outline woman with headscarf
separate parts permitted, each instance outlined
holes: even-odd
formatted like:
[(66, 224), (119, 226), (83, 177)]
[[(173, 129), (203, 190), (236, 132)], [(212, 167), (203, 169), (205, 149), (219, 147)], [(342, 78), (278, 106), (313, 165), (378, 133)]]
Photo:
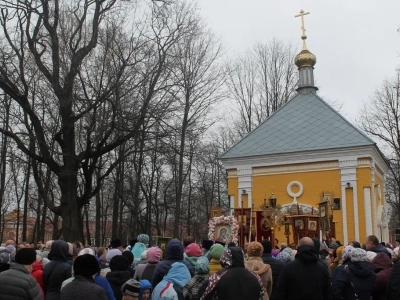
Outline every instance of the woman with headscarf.
[[(268, 300), (271, 295), (272, 291), (273, 278), (272, 277), (272, 271), (270, 265), (264, 263), (261, 258), (264, 249), (260, 242), (250, 242), (247, 249), (248, 258), (245, 264), (246, 269), (255, 273), (260, 276), (262, 282), (264, 287), (264, 300)], [(290, 261), (290, 256), (287, 252), (283, 251), (280, 253), (286, 253), (289, 257)]]
[(276, 257), (276, 259), (284, 263), (287, 263), (292, 261), (292, 259), (291, 255), (290, 255), (285, 251), (281, 251), (281, 253), (280, 251)]
[(245, 268), (244, 255), (243, 250), (239, 247), (232, 247), (225, 250), (225, 251), (221, 257), (220, 262), (224, 269), (210, 276), (208, 285), (204, 294), (203, 295), (202, 300), (244, 300), (242, 299), (251, 300), (264, 300), (264, 289), (263, 284), (259, 276)]
[(148, 245), (149, 241), (149, 236), (146, 234), (141, 234), (137, 236), (137, 241), (134, 245), (131, 251), (132, 252), (134, 256), (134, 257), (135, 268), (141, 259), (142, 253), (147, 250)]

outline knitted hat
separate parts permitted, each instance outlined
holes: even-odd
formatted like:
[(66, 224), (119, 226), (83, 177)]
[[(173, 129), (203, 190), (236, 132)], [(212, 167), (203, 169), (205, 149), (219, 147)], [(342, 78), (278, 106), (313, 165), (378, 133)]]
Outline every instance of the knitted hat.
[(9, 251), (11, 254), (15, 254), (16, 253), (16, 249), (13, 245), (9, 245), (4, 248)]
[(108, 251), (106, 255), (106, 261), (109, 262), (110, 262), (113, 257), (120, 255), (122, 255), (121, 251), (117, 249), (112, 249)]
[(211, 246), (212, 248), (213, 242), (214, 241), (208, 240), (202, 240), (202, 248), (207, 249), (205, 250), (210, 250)]
[(195, 274), (209, 274), (209, 261), (206, 257), (202, 256), (197, 259), (195, 267)]
[(360, 248), (356, 248), (352, 250), (350, 255), (351, 259), (352, 262), (363, 261), (367, 261), (367, 254), (365, 250)]
[(247, 249), (247, 253), (249, 257), (261, 257), (262, 254), (264, 249), (261, 243), (257, 242), (250, 242), (248, 245)]
[(130, 279), (121, 286), (121, 290), (122, 294), (130, 295), (131, 296), (135, 297), (139, 297), (140, 291), (140, 286), (139, 282), (133, 279)]
[(291, 255), (290, 255), (285, 251), (281, 251), (276, 257), (276, 259), (284, 263), (290, 262), (291, 260)]
[(146, 245), (146, 247), (149, 243), (149, 236), (146, 234), (140, 234), (139, 236), (138, 234), (137, 241), (142, 243)]
[(115, 249), (122, 246), (121, 240), (119, 239), (114, 239), (116, 240), (112, 240), (110, 244), (112, 249), (113, 248)]
[(190, 257), (200, 257), (201, 255), (201, 249), (199, 245), (195, 243), (190, 243), (186, 248), (185, 253)]
[(134, 259), (133, 253), (130, 251), (124, 251), (123, 253), (122, 251), (122, 256), (126, 257), (130, 265), (133, 263)]
[(111, 271), (125, 271), (128, 269), (129, 265), (128, 259), (125, 257), (121, 255), (117, 255), (119, 256), (114, 256), (111, 260), (109, 264)]
[(157, 247), (152, 247), (148, 249), (147, 256), (147, 261), (150, 263), (155, 263), (159, 262), (162, 256), (162, 250)]
[(0, 265), (7, 264), (10, 262), (10, 257), (11, 253), (7, 250), (5, 249), (0, 251)]
[(367, 259), (369, 262), (373, 262), (372, 261), (377, 255), (377, 253), (371, 251), (367, 251), (367, 253), (366, 251)]
[(330, 249), (337, 249), (339, 246), (336, 242), (332, 242), (329, 246)]
[(89, 254), (95, 256), (95, 251), (93, 249), (89, 248), (85, 248), (81, 250), (78, 254), (78, 256), (84, 255), (85, 254)]
[(80, 275), (86, 277), (90, 277), (98, 273), (100, 269), (100, 268), (99, 264), (97, 260), (93, 255), (89, 254), (82, 254), (84, 255), (79, 255), (75, 260), (73, 266), (74, 270), (74, 274), (75, 276)]
[(352, 246), (350, 245), (347, 246), (346, 246), (343, 252), (342, 257), (342, 261), (344, 261), (349, 258), (350, 258), (350, 257), (352, 250), (357, 249)]
[(146, 250), (142, 252), (141, 256), (141, 260), (147, 260), (148, 256), (148, 250)]
[(209, 253), (210, 257), (215, 259), (219, 260), (224, 252), (224, 250), (225, 250), (223, 246), (219, 244), (215, 244), (210, 248)]
[(23, 248), (16, 252), (15, 258), (15, 262), (18, 264), (25, 265), (32, 265), (36, 260), (36, 251), (32, 248)]

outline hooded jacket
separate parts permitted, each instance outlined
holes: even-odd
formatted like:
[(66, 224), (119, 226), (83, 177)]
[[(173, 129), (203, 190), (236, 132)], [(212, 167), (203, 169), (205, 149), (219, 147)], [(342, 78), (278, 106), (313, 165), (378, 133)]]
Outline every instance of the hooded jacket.
[(142, 299), (142, 295), (144, 291), (149, 290), (150, 290), (150, 295), (151, 293), (153, 289), (153, 288), (149, 280), (144, 279), (139, 281), (140, 285), (140, 294), (139, 298)]
[[(346, 266), (340, 270), (335, 279), (332, 283), (332, 289), (333, 299), (346, 299), (350, 300), (354, 299), (365, 300), (370, 300), (371, 295), (376, 275), (373, 271), (370, 263), (365, 261), (355, 261)], [(358, 297), (356, 299), (356, 293)]]
[(272, 271), (270, 265), (264, 263), (260, 257), (249, 257), (245, 264), (246, 269), (255, 273), (260, 276), (262, 282), (264, 287), (264, 300), (269, 300), (270, 295), (271, 297), (273, 279), (272, 276)]
[(281, 274), (280, 274), (276, 288), (276, 294), (274, 295), (274, 299), (285, 300), (297, 300), (301, 299), (316, 300), (321, 300), (330, 299), (330, 279), (328, 269), (320, 261), (318, 251), (312, 246), (303, 245), (299, 247), (294, 261), (284, 264)]
[(44, 287), (43, 272), (43, 266), (40, 262), (36, 261), (37, 262), (34, 262), (32, 269), (31, 276), (33, 276), (36, 280), (40, 287), (41, 287), (42, 291), (44, 291)]
[(216, 273), (209, 278), (209, 283), (201, 299), (206, 300), (216, 299), (221, 300), (262, 300), (264, 296), (264, 289), (263, 284), (259, 276), (253, 272), (250, 271), (245, 268), (244, 253), (240, 247), (231, 247), (224, 252), (220, 260), (223, 270)]
[(124, 283), (130, 279), (130, 275), (129, 271), (111, 271), (106, 274), (106, 278), (110, 284), (114, 294), (116, 300), (121, 300), (123, 296), (122, 291), (121, 293), (121, 288)]
[(387, 284), (389, 281), (390, 276), (392, 272), (392, 262), (390, 258), (384, 253), (378, 253), (371, 263), (373, 270), (376, 274), (376, 278), (372, 290), (372, 294), (373, 300), (383, 300), (387, 298), (385, 296)]
[(167, 244), (166, 251), (166, 259), (157, 264), (156, 268), (155, 268), (151, 282), (153, 286), (156, 286), (163, 278), (167, 273), (172, 264), (176, 262), (180, 262), (186, 265), (192, 277), (194, 275), (194, 271), (190, 264), (186, 260), (185, 262), (183, 256), (184, 248), (181, 242), (177, 239), (173, 239)]
[(53, 241), (50, 252), (48, 255), (48, 259), (51, 261), (45, 265), (43, 272), (44, 285), (45, 287), (46, 300), (59, 300), (61, 295), (60, 293), (62, 282), (67, 279), (71, 277), (72, 267), (66, 263), (68, 255), (68, 245), (64, 240)]
[(182, 290), (185, 285), (190, 281), (191, 275), (186, 265), (181, 262), (176, 262), (172, 264), (170, 269), (167, 274), (164, 278), (154, 289), (152, 300), (174, 300), (183, 299), (183, 295)]

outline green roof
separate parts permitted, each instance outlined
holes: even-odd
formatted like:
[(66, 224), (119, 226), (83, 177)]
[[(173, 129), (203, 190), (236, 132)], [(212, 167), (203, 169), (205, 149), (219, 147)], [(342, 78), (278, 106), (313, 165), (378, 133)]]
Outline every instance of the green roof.
[(222, 159), (295, 152), (360, 146), (375, 145), (375, 142), (372, 140), (313, 92), (306, 94), (298, 94), (257, 127), (229, 149), (221, 157)]

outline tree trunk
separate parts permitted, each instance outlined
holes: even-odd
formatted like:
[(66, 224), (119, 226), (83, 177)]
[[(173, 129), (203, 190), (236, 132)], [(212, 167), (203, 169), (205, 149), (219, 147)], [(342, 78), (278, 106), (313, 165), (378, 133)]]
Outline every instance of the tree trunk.
[(31, 164), (31, 160), (32, 159), (28, 158), (28, 162), (26, 176), (26, 184), (24, 200), (23, 213), (22, 239), (23, 241), (27, 241), (27, 220), (28, 208), (29, 188), (30, 178)]
[(85, 217), (86, 221), (86, 235), (87, 245), (88, 245), (92, 246), (90, 233), (89, 222), (89, 218), (87, 205), (85, 205), (84, 208)]

